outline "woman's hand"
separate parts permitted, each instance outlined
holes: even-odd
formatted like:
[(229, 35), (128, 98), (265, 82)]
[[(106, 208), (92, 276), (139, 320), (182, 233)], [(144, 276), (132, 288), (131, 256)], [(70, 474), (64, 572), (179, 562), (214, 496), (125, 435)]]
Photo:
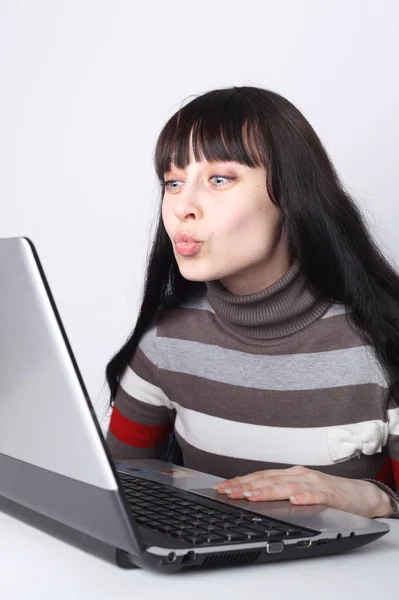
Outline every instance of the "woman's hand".
[(256, 472), (248, 475), (228, 480), (214, 486), (218, 493), (227, 494), (229, 498), (236, 499), (246, 498), (250, 501), (267, 501), (290, 500), (293, 505), (310, 505), (318, 504), (356, 514), (367, 518), (385, 517), (393, 513), (393, 508), (389, 496), (375, 484), (367, 481), (338, 477), (326, 474), (299, 465), (281, 470), (269, 470)]

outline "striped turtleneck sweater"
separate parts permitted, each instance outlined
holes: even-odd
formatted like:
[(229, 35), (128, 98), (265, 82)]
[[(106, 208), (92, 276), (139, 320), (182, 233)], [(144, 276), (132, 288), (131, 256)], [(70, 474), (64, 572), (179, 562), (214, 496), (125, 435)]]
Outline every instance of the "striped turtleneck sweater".
[(353, 322), (346, 307), (317, 298), (306, 283), (297, 261), (276, 284), (256, 294), (237, 296), (227, 291), (219, 281), (207, 282), (202, 296), (176, 308), (161, 311), (144, 335), (120, 380), (107, 435), (107, 443), (114, 459), (159, 458), (163, 456), (172, 430), (181, 449), (184, 466), (228, 479), (260, 470), (302, 465), (337, 476), (372, 480), (391, 495), (394, 512), (392, 516), (398, 516), (399, 460), (399, 410), (389, 397), (388, 382), (371, 346), (366, 342)]

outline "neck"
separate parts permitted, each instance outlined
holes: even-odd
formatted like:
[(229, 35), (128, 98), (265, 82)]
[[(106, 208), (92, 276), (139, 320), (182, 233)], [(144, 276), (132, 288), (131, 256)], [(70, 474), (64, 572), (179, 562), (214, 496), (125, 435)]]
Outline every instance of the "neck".
[(307, 326), (320, 316), (326, 310), (330, 303), (325, 300), (320, 299), (307, 283), (300, 271), (300, 265), (296, 260), (284, 275), (273, 284), (258, 292), (244, 295), (233, 294), (225, 287), (221, 281), (212, 281), (207, 283), (208, 300), (218, 317), (227, 327), (240, 334), (256, 339), (265, 340), (278, 338), (293, 334)]
[(292, 263), (286, 245), (279, 244), (275, 250), (270, 256), (267, 262), (267, 268), (263, 262), (255, 267), (252, 266), (236, 275), (229, 276), (220, 280), (223, 286), (231, 293), (235, 295), (245, 295), (257, 293), (272, 285), (283, 277), (290, 267)]

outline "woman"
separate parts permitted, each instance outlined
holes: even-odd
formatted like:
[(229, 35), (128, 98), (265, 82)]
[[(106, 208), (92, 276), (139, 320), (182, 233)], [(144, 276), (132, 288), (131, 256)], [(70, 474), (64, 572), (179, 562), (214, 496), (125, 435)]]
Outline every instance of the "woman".
[(163, 458), (172, 430), (186, 466), (226, 478), (217, 491), (249, 501), (290, 499), (293, 504), (321, 504), (369, 517), (399, 516), (399, 434), (399, 278), (370, 237), (359, 211), (344, 190), (324, 148), (310, 124), (290, 102), (276, 93), (251, 86), (210, 91), (182, 107), (165, 125), (156, 143), (155, 164), (162, 190), (162, 208), (148, 267), (144, 295), (136, 327), (128, 341), (106, 367), (113, 407), (107, 441), (114, 459)]

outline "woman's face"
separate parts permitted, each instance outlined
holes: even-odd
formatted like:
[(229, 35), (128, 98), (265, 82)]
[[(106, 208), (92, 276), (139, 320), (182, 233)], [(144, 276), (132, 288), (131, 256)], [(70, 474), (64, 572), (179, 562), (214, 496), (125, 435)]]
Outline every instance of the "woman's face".
[(266, 288), (274, 283), (286, 273), (290, 265), (287, 242), (284, 235), (276, 246), (275, 242), (279, 218), (279, 211), (269, 198), (266, 187), (266, 173), (263, 167), (252, 168), (235, 162), (194, 162), (193, 157), (186, 169), (178, 169), (172, 164), (165, 176), (165, 188), (162, 207), (162, 215), (165, 228), (171, 240), (180, 272), (187, 280), (204, 282), (219, 279), (232, 294), (251, 294)]

